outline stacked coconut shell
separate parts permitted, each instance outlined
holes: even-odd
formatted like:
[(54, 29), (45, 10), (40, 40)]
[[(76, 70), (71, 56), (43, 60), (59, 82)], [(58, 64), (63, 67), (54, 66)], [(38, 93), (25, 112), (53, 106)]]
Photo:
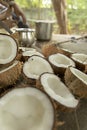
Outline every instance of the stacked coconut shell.
[[(19, 47), (16, 41), (12, 36), (0, 34), (0, 38), (1, 42), (0, 47), (0, 88), (6, 88), (5, 92), (0, 100), (0, 118), (1, 116), (0, 123), (0, 129), (5, 129), (5, 128), (13, 130), (17, 130), (21, 129), (28, 130), (57, 130), (56, 126), (62, 124), (62, 123), (58, 121), (57, 116), (58, 112), (62, 107), (61, 111), (62, 110), (68, 109), (66, 110), (73, 109), (73, 110), (78, 106), (79, 102), (79, 101), (76, 97), (76, 96), (81, 97), (86, 97), (87, 93), (87, 92), (85, 92), (87, 88), (86, 85), (86, 79), (87, 75), (84, 72), (86, 72), (86, 66), (85, 64), (85, 69), (82, 73), (81, 69), (80, 71), (77, 67), (76, 61), (73, 58), (74, 54), (73, 54), (67, 50), (63, 50), (55, 45), (44, 45), (42, 48), (42, 53), (41, 53), (36, 50), (32, 48), (25, 48)], [(13, 86), (13, 88), (7, 92), (7, 90), (9, 86)], [(8, 118), (8, 123), (6, 122), (6, 118)], [(20, 83), (16, 81), (19, 79)], [(79, 84), (81, 85), (75, 85), (77, 84), (75, 83)], [(5, 116), (4, 114), (5, 111)]]
[(7, 87), (7, 86), (15, 84), (19, 77), (21, 73), (22, 67), (22, 63), (20, 61), (16, 60), (16, 59), (18, 52), (18, 45), (15, 39), (12, 37), (6, 34), (0, 34), (0, 88)]

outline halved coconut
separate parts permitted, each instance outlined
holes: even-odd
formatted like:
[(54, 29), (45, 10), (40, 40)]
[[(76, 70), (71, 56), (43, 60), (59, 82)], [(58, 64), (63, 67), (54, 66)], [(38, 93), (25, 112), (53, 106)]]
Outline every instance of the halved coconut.
[(54, 108), (52, 103), (47, 95), (38, 89), (36, 88), (31, 87), (27, 87), (25, 88), (20, 88), (14, 89), (9, 92), (0, 99), (0, 130), (53, 130), (54, 126), (55, 120)]
[(85, 70), (85, 66), (87, 63), (87, 55), (86, 54), (78, 53), (74, 53), (76, 54), (72, 54), (71, 57), (74, 61), (76, 63), (76, 67), (81, 70)]
[(56, 44), (46, 44), (44, 45), (43, 45), (41, 50), (43, 55), (46, 57), (47, 57), (53, 54), (60, 53), (65, 55), (69, 57), (71, 57), (69, 56), (73, 53), (72, 52), (66, 49), (60, 47)]
[(9, 35), (4, 34), (0, 34), (0, 64), (5, 64), (9, 63), (14, 60), (17, 54), (18, 49), (18, 45), (16, 41), (17, 40), (15, 40)]
[(27, 60), (29, 61), (26, 61), (23, 65), (23, 72), (25, 76), (29, 79), (35, 79), (35, 80), (39, 78), (39, 77), (42, 73), (47, 72), (53, 73), (53, 70), (51, 66), (48, 61), (44, 58), (39, 56), (34, 56), (36, 55), (32, 56)]
[(64, 73), (67, 67), (68, 68), (70, 66), (76, 67), (75, 66), (74, 60), (73, 62), (71, 59), (64, 55), (59, 53), (51, 55), (48, 57), (49, 62), (52, 64), (52, 65), (54, 69), (55, 73), (64, 74)]
[(67, 69), (66, 68), (65, 75), (65, 81), (66, 85), (70, 88), (70, 91), (71, 89), (73, 93), (81, 98), (83, 97), (87, 97), (87, 75), (79, 70), (75, 68), (71, 67)]
[(43, 55), (46, 57), (48, 57), (50, 55), (55, 54), (59, 52), (56, 45), (54, 44), (46, 44), (44, 45), (43, 45), (41, 50)]
[(49, 73), (45, 73), (41, 75), (40, 78), (40, 83), (43, 88), (48, 95), (58, 103), (61, 105), (63, 105), (65, 107), (71, 108), (75, 108), (78, 104), (78, 100), (76, 99), (75, 98), (64, 83), (61, 81), (59, 77), (54, 74)]
[(15, 83), (18, 79), (21, 73), (22, 67), (22, 63), (18, 61), (14, 61), (13, 64), (8, 67), (1, 70), (0, 71), (0, 88), (6, 87), (10, 85), (15, 84)]
[(23, 47), (19, 47), (19, 51), (20, 50), (24, 51), (22, 52), (27, 51), (35, 51), (37, 50), (33, 48)]
[(34, 55), (35, 55), (39, 56), (44, 57), (44, 55), (37, 51), (24, 51), (22, 54), (24, 61), (28, 60), (28, 58)]

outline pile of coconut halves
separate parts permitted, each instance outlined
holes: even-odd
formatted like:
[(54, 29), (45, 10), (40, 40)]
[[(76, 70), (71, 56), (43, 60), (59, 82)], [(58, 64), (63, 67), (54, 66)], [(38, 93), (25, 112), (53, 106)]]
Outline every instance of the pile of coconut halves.
[(80, 53), (74, 53), (67, 50), (62, 49), (58, 47), (54, 44), (48, 44), (44, 45), (41, 49), (41, 53), (36, 50), (37, 49), (31, 48), (18, 47), (18, 42), (16, 39), (9, 35), (5, 34), (0, 34), (0, 130), (57, 130), (57, 125), (63, 124), (58, 119), (58, 112), (61, 108), (61, 111), (72, 111), (79, 107), (79, 100), (87, 97), (87, 55)]

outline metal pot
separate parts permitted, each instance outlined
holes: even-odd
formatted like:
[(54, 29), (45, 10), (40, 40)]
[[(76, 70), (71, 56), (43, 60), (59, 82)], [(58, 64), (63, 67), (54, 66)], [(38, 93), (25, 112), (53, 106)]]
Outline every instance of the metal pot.
[(19, 42), (21, 45), (22, 46), (27, 47), (31, 46), (34, 42), (35, 40), (35, 36), (34, 35), (35, 29), (23, 28), (17, 28), (16, 31), (19, 32)]
[(52, 26), (53, 22), (47, 21), (37, 21), (35, 22), (36, 28), (36, 39), (39, 40), (50, 40), (52, 35)]

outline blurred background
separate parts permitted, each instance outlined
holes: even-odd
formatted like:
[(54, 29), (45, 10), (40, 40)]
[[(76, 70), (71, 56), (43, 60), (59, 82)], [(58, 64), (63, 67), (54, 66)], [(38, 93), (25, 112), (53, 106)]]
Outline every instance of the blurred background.
[[(55, 10), (53, 5), (53, 1), (57, 1), (55, 0), (15, 0), (18, 5), (22, 8), (24, 12), (31, 27), (35, 26), (34, 25), (34, 20), (47, 20), (54, 21), (52, 20), (56, 21)], [(87, 0), (72, 0), (74, 1), (70, 0), (66, 0), (65, 3), (66, 3), (67, 17), (67, 24), (68, 32), (71, 34), (84, 34), (86, 33), (87, 23), (87, 7), (86, 3), (87, 5)], [(58, 22), (55, 22), (53, 30), (54, 33), (59, 33), (59, 27), (57, 23)]]

